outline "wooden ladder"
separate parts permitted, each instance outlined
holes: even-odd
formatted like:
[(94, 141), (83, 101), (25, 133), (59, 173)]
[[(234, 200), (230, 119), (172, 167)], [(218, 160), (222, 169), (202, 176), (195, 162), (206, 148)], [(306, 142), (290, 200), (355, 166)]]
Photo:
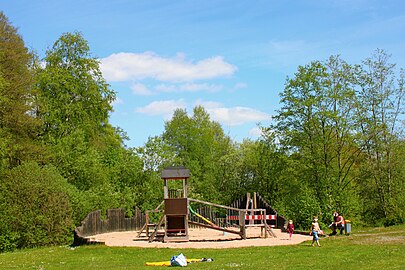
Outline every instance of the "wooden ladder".
[(148, 241), (149, 242), (153, 242), (154, 238), (155, 238), (159, 228), (160, 228), (162, 224), (165, 219), (165, 215), (163, 215), (155, 227), (155, 229), (151, 235), (149, 236)]

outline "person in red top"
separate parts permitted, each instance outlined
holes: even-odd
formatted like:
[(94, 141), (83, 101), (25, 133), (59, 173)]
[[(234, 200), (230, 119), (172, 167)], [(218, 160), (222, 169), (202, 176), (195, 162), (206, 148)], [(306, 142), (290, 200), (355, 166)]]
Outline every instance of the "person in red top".
[(344, 226), (345, 223), (342, 214), (338, 213), (339, 212), (334, 212), (333, 215), (334, 220), (330, 226), (328, 227), (330, 227), (332, 231), (331, 235), (335, 235), (337, 234), (337, 230), (339, 230), (341, 235), (343, 234)]
[(292, 238), (292, 236), (294, 232), (294, 225), (292, 220), (289, 220), (286, 230), (288, 234), (289, 232), (289, 240), (293, 239)]
[(338, 213), (338, 217), (336, 222), (336, 226), (339, 231), (340, 231), (340, 235), (344, 234), (343, 233), (344, 227), (345, 222), (343, 217), (341, 213)]

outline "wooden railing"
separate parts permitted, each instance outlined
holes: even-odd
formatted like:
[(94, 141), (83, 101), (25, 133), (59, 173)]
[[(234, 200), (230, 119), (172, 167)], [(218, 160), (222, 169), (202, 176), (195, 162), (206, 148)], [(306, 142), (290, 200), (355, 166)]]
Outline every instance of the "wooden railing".
[(129, 218), (125, 217), (125, 210), (121, 209), (111, 209), (107, 210), (107, 215), (106, 219), (101, 219), (101, 210), (94, 211), (88, 214), (84, 220), (82, 221), (81, 226), (75, 228), (75, 243), (87, 242), (86, 237), (93, 235), (110, 232), (138, 230), (145, 224), (145, 215), (136, 207), (133, 217)]

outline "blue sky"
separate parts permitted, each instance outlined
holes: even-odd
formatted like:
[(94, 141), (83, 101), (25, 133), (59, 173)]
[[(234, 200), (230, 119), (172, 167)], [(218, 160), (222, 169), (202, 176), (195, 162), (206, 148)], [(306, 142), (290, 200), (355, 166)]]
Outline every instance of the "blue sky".
[(104, 77), (118, 95), (110, 119), (112, 125), (122, 127), (131, 138), (126, 144), (131, 147), (142, 146), (150, 136), (160, 135), (164, 129), (164, 122), (169, 120), (174, 108), (185, 108), (190, 114), (194, 106), (203, 105), (210, 114), (212, 120), (220, 122), (226, 134), (236, 141), (241, 141), (245, 138), (257, 139), (258, 133), (257, 124), (268, 125), (276, 110), (280, 108), (279, 94), (283, 89), (287, 76), (292, 77), (298, 66), (306, 64), (313, 60), (325, 60), (331, 55), (337, 54), (350, 63), (358, 63), (378, 48), (387, 50), (398, 67), (405, 67), (405, 1), (373, 0), (276, 1), (200, 0), (188, 1), (82, 0), (56, 1), (40, 0), (3, 0), (0, 7), (14, 26), (18, 27), (27, 47), (34, 50), (42, 57), (62, 33), (80, 31), (89, 43), (93, 56), (100, 58)]

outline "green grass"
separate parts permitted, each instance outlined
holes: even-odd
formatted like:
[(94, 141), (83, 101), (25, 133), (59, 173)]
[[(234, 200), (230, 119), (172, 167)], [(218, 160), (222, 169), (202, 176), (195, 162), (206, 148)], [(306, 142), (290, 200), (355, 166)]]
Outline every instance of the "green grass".
[(197, 263), (189, 264), (186, 268), (193, 269), (279, 269), (377, 269), (381, 270), (394, 269), (405, 269), (405, 225), (386, 228), (373, 228), (354, 231), (353, 235), (321, 238), (321, 247), (311, 247), (309, 241), (299, 245), (270, 247), (258, 247), (227, 249), (218, 250), (210, 249), (153, 249), (110, 247), (100, 245), (82, 246), (77, 248), (63, 247), (40, 248), (0, 254), (0, 269), (163, 269), (168, 267), (160, 267), (144, 266), (145, 262), (169, 260), (171, 256), (182, 253), (189, 258), (213, 258), (214, 262)]

